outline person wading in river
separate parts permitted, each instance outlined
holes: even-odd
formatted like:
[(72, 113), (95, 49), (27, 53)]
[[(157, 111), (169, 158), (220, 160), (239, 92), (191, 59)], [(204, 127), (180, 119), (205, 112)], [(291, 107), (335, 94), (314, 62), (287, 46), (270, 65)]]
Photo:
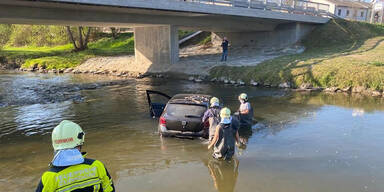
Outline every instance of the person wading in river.
[(54, 191), (59, 192), (63, 191), (69, 192), (73, 191), (80, 192), (113, 192), (115, 191), (112, 179), (107, 170), (101, 162), (97, 160), (89, 159), (84, 157), (86, 153), (81, 153), (81, 148), (84, 142), (85, 135), (81, 127), (77, 124), (70, 121), (65, 120), (55, 127), (52, 133), (52, 143), (54, 150), (54, 157), (50, 165), (51, 168), (43, 174), (39, 184), (35, 192), (52, 192)]
[(223, 108), (220, 112), (221, 121), (217, 127), (216, 130), (215, 134), (211, 142), (208, 147), (210, 150), (213, 146), (214, 148), (213, 157), (217, 159), (231, 160), (234, 154), (235, 150), (235, 145), (236, 143), (240, 144), (238, 129), (232, 122), (231, 111), (227, 108)]
[(248, 97), (247, 94), (243, 93), (241, 94), (240, 94), (238, 98), (240, 103), (240, 106), (238, 112), (240, 124), (240, 127), (251, 127), (253, 122), (253, 109), (251, 105), (248, 101)]
[(221, 108), (219, 103), (219, 99), (215, 97), (212, 97), (210, 101), (210, 108), (205, 112), (203, 117), (201, 121), (205, 123), (208, 119), (209, 125), (209, 140), (210, 142), (213, 138), (217, 126), (220, 122), (220, 112)]

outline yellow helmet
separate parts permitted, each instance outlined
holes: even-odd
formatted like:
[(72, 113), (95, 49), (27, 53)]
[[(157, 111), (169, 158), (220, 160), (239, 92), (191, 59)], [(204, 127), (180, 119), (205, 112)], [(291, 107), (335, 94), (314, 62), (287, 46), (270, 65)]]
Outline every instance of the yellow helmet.
[(231, 114), (231, 112), (229, 108), (225, 107), (226, 108), (221, 109), (220, 113), (220, 117), (223, 118), (230, 118)]
[(248, 97), (246, 93), (241, 93), (239, 96), (240, 101), (241, 100), (246, 100), (244, 101), (248, 100)]
[(52, 144), (55, 151), (65, 149), (71, 149), (81, 145), (83, 145), (85, 137), (82, 128), (77, 124), (71, 121), (65, 120), (62, 121), (62, 122), (53, 129), (52, 136)]
[(216, 97), (212, 97), (210, 101), (210, 105), (213, 106), (219, 106), (219, 99)]

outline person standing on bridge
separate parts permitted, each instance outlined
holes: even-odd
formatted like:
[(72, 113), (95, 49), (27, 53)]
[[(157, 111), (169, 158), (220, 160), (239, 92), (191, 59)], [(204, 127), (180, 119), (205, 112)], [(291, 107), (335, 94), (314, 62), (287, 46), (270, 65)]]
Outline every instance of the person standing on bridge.
[(101, 162), (97, 160), (89, 159), (84, 157), (86, 153), (81, 153), (81, 148), (84, 142), (85, 135), (81, 127), (77, 124), (67, 120), (63, 120), (59, 125), (55, 127), (52, 133), (52, 143), (54, 150), (54, 157), (50, 165), (51, 168), (42, 175), (40, 182), (35, 192), (38, 192), (68, 191), (69, 192), (74, 191), (113, 192), (115, 191), (112, 179), (107, 170)]
[(223, 53), (222, 51), (222, 55), (221, 62), (226, 61), (227, 61), (228, 51), (229, 42), (226, 37), (223, 37), (223, 40), (221, 45)]

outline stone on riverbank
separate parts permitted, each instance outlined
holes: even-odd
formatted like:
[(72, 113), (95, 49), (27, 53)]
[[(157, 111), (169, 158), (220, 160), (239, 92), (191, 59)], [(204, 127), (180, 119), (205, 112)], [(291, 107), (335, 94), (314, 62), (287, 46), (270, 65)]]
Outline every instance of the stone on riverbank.
[(289, 82), (285, 82), (280, 84), (277, 86), (280, 88), (291, 88), (291, 86)]
[(73, 68), (67, 68), (69, 69), (65, 69), (64, 72), (65, 73), (69, 73), (73, 71)]
[(237, 84), (241, 86), (245, 85), (245, 82), (240, 79), (238, 81), (237, 79)]
[(264, 82), (263, 85), (265, 87), (271, 87), (271, 84), (267, 82)]
[(377, 90), (373, 91), (372, 90), (371, 95), (374, 97), (378, 97), (382, 96), (382, 93), (379, 91), (375, 91)]
[(352, 88), (350, 85), (349, 87), (348, 87), (341, 89), (343, 92), (351, 92)]
[(47, 70), (45, 69), (40, 68), (38, 71), (40, 73), (47, 73)]
[(365, 87), (361, 86), (356, 86), (358, 87), (353, 87), (352, 90), (353, 93), (362, 93), (367, 89)]
[(260, 83), (253, 81), (255, 80), (251, 80), (250, 83), (250, 85), (254, 86), (258, 86), (259, 84)]
[(331, 87), (327, 88), (323, 91), (328, 92), (336, 92), (340, 90), (339, 88), (335, 87)]
[(313, 88), (312, 84), (308, 83), (304, 83), (302, 84), (301, 84), (299, 88), (304, 90), (305, 89), (312, 89)]

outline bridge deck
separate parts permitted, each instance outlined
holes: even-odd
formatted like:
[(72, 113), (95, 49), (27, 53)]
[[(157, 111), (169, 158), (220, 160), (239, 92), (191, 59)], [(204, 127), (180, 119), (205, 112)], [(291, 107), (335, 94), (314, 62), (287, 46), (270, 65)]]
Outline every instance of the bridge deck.
[(284, 4), (285, 1), (281, 0), (184, 0), (108, 0), (44, 0), (48, 1), (72, 3), (105, 6), (113, 6), (131, 8), (149, 9), (171, 11), (195, 13), (213, 14), (222, 15), (237, 16), (284, 20), (313, 23), (326, 23), (329, 19), (323, 16), (328, 9), (327, 5), (305, 1), (295, 0), (288, 4)]
[(279, 24), (300, 22), (303, 23), (322, 24), (327, 22), (329, 18), (315, 15), (288, 13), (280, 9), (276, 10), (255, 9), (244, 7), (238, 7), (234, 5), (205, 3), (187, 2), (175, 0), (0, 0), (0, 23), (27, 24), (79, 25), (90, 26), (99, 26), (132, 27), (156, 25), (172, 25), (184, 28), (192, 28), (197, 30), (227, 32), (256, 31), (272, 31)]

